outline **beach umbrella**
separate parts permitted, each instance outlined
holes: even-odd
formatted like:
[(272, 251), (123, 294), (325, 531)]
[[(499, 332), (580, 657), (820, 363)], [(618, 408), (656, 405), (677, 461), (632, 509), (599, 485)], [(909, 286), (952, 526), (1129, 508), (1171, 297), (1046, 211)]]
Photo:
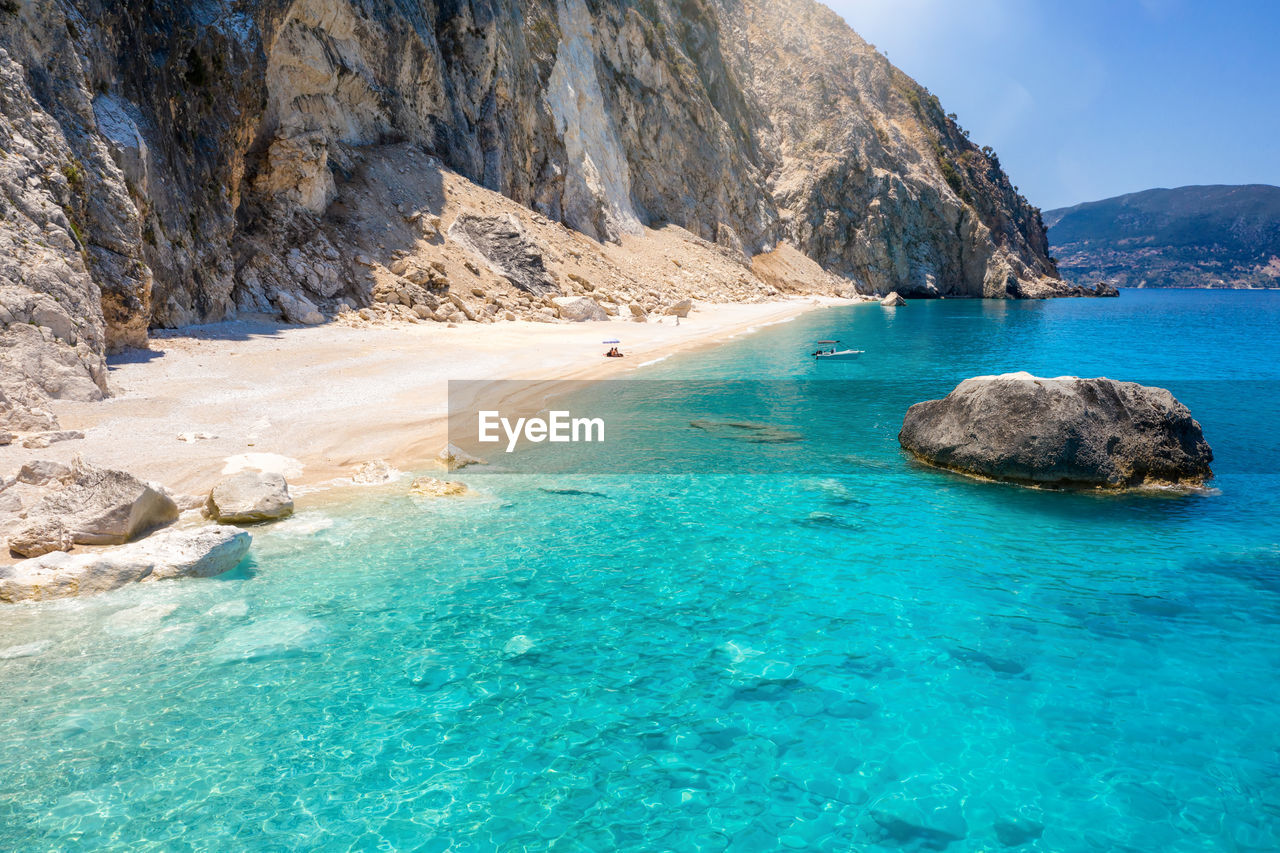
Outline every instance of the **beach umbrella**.
[(619, 340), (607, 340), (601, 343), (605, 345), (616, 345), (622, 342)]

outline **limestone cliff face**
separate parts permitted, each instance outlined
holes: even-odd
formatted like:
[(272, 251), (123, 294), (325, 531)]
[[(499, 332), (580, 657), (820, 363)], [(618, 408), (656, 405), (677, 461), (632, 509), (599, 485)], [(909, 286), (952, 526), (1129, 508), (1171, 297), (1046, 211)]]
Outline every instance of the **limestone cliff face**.
[[(8, 0), (0, 4), (0, 244), (0, 391), (21, 405), (38, 406), (42, 396), (92, 397), (106, 392), (104, 353), (145, 343), (147, 330), (299, 305), (368, 302), (371, 288), (343, 237), (347, 222), (365, 222), (353, 187), (368, 189), (367, 153), (408, 145), (427, 156), (405, 159), (399, 171), (445, 168), (597, 240), (611, 241), (669, 222), (747, 259), (787, 243), (862, 289), (979, 296), (1051, 296), (1063, 288), (1048, 257), (1039, 216), (1011, 187), (994, 156), (973, 146), (931, 96), (872, 50), (826, 8), (806, 0)], [(387, 182), (378, 185), (400, 208), (416, 204)]]
[(725, 41), (744, 89), (766, 116), (757, 132), (766, 153), (761, 162), (780, 219), (777, 233), (828, 268), (853, 276), (877, 291), (894, 290), (907, 294), (1012, 297), (1052, 295), (1062, 290), (1038, 211), (1016, 192), (992, 151), (975, 146), (933, 96), (858, 37), (832, 11), (810, 0), (718, 0)]

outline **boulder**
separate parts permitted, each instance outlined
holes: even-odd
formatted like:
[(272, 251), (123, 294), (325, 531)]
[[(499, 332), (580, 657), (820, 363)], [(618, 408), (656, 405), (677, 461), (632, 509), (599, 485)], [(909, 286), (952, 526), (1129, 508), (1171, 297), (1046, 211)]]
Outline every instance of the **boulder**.
[(233, 569), (243, 560), (251, 544), (250, 534), (233, 527), (206, 526), (192, 529), (168, 529), (141, 541), (124, 546), (81, 554), (52, 553), (0, 569), (0, 601), (45, 600), (106, 591), (137, 582), (189, 577), (211, 577)]
[(465, 320), (476, 321), (476, 313), (468, 303), (457, 294), (451, 293), (447, 295), (449, 300), (463, 316)]
[(67, 528), (76, 544), (99, 545), (117, 545), (126, 543), (156, 528), (176, 520), (180, 512), (174, 501), (154, 487), (125, 472), (98, 468), (77, 459), (69, 474), (62, 478), (63, 487), (44, 496), (28, 513), (31, 520), (56, 518)]
[[(56, 418), (46, 411), (32, 408), (16, 400), (12, 399), (0, 387), (0, 433), (8, 434), (12, 431), (24, 432), (57, 429), (58, 425)], [(0, 312), (4, 306), (0, 304)]]
[(294, 506), (285, 477), (273, 472), (242, 471), (219, 482), (210, 493), (206, 505), (206, 513), (210, 518), (223, 523), (236, 524), (253, 523), (279, 519), (292, 514)]
[(594, 299), (584, 296), (577, 297), (558, 297), (551, 299), (558, 317), (571, 322), (606, 321), (610, 318), (605, 311)]
[(457, 470), (472, 465), (478, 465), (488, 464), (484, 460), (470, 454), (450, 442), (439, 454), (439, 459), (449, 471)]
[(898, 307), (906, 305), (906, 300), (895, 291), (890, 293), (880, 300), (880, 304), (885, 307)]
[(359, 485), (378, 485), (390, 482), (399, 476), (399, 472), (385, 461), (381, 460), (374, 460), (362, 464), (352, 476), (352, 483)]
[(686, 318), (693, 308), (693, 300), (685, 298), (668, 307), (665, 312), (668, 315), (675, 316), (681, 318)]
[(4, 431), (0, 431), (0, 446), (8, 446), (14, 441), (15, 437), (13, 433)]
[(44, 486), (54, 481), (66, 482), (72, 479), (73, 471), (71, 467), (55, 461), (43, 460), (37, 460), (24, 464), (18, 472), (16, 480), (21, 483), (36, 486)]
[(647, 313), (643, 307), (636, 303), (633, 302), (628, 304), (628, 308), (632, 317), (642, 321), (648, 317)]
[(282, 291), (277, 295), (276, 302), (282, 315), (287, 323), (302, 325), (318, 325), (324, 322), (324, 317), (313, 303), (303, 295)]
[(10, 552), (23, 557), (33, 558), (57, 551), (69, 551), (73, 546), (72, 536), (60, 519), (46, 517), (30, 520), (21, 526), (7, 538)]
[(176, 494), (170, 493), (169, 495), (174, 501), (182, 513), (190, 511), (203, 510), (207, 502), (207, 497), (202, 495), (182, 494), (183, 493)]
[(919, 403), (908, 410), (898, 439), (904, 449), (928, 464), (971, 475), (1029, 485), (1115, 489), (1157, 485), (1200, 485), (1211, 477), (1212, 451), (1189, 411), (1168, 390), (1101, 378), (1038, 378), (1026, 373), (972, 378), (961, 383), (944, 399)]
[(460, 497), (470, 494), (470, 490), (465, 484), (458, 482), (445, 481), (430, 477), (421, 477), (413, 481), (410, 490), (410, 495), (429, 497)]
[(55, 443), (67, 441), (84, 439), (85, 435), (82, 431), (68, 430), (56, 431), (45, 432), (30, 436), (23, 441), (23, 447), (27, 449), (45, 449)]

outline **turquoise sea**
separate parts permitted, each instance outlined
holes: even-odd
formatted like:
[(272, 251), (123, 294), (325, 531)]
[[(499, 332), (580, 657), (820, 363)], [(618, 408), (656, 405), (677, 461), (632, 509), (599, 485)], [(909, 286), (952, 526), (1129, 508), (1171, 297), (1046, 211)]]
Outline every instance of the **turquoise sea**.
[[(16, 850), (451, 850), (694, 851), (843, 850), (1236, 851), (1280, 849), (1280, 330), (1280, 293), (1126, 291), (1120, 299), (1020, 303), (957, 301), (829, 309), (639, 371), (654, 379), (847, 379), (853, 417), (847, 429), (809, 429), (802, 390), (772, 400), (775, 425), (796, 431), (807, 463), (791, 472), (607, 471), (570, 476), (484, 475), (479, 500), (421, 502), (384, 491), (258, 531), (248, 563), (221, 579), (146, 585), (94, 598), (0, 610), (0, 848)], [(966, 376), (1023, 369), (1043, 375), (1102, 375), (1166, 385), (1194, 411), (1217, 455), (1215, 488), (1206, 494), (1105, 496), (1031, 491), (959, 478), (910, 464), (895, 443), (905, 403), (942, 396)], [(868, 351), (854, 366), (816, 365), (804, 355), (828, 336)]]

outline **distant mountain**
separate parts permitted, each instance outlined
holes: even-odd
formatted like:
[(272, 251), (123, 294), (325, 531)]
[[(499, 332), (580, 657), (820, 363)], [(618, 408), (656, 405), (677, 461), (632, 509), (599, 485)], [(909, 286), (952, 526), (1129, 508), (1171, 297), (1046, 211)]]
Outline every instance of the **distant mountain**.
[(1065, 280), (1090, 284), (1104, 280), (1121, 287), (1246, 288), (1280, 288), (1280, 187), (1261, 185), (1236, 186), (1192, 186), (1175, 189), (1155, 189), (1043, 213), (1052, 250), (1059, 259), (1059, 268)]

